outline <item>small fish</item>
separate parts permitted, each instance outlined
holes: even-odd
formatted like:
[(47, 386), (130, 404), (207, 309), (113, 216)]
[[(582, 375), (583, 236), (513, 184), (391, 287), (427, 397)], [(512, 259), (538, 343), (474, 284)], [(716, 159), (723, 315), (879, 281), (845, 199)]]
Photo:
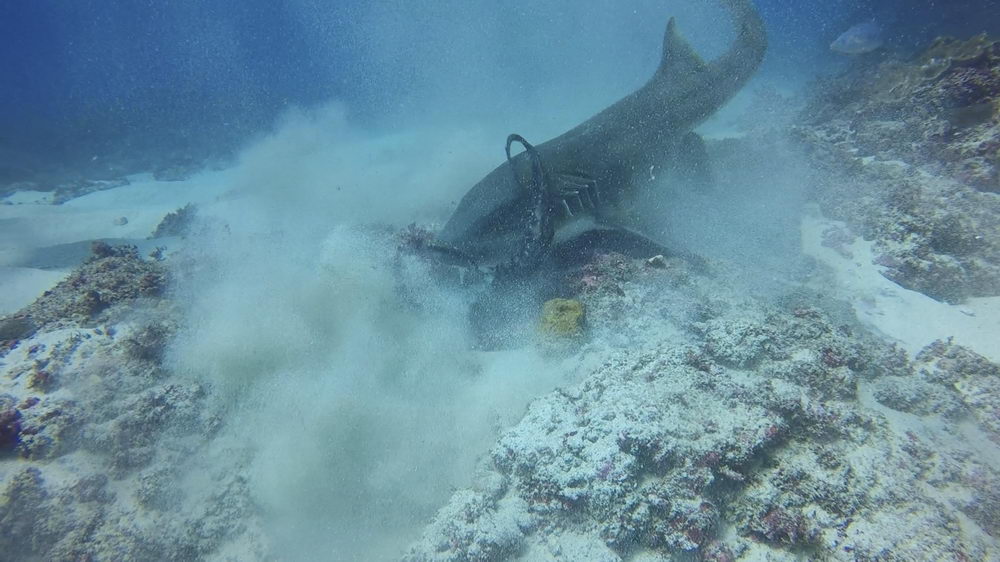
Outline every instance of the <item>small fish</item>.
[(830, 45), (830, 49), (835, 52), (851, 55), (857, 55), (871, 52), (881, 47), (883, 43), (882, 32), (881, 28), (873, 22), (865, 22), (853, 26), (843, 33)]

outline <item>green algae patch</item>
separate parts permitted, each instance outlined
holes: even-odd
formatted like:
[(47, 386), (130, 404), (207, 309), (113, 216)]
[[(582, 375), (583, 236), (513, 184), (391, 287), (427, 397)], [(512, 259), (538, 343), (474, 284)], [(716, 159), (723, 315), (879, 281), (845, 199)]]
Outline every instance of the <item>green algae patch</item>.
[(583, 303), (574, 299), (567, 299), (557, 298), (544, 302), (540, 325), (540, 330), (544, 336), (563, 338), (577, 338), (583, 336), (585, 323), (585, 313)]

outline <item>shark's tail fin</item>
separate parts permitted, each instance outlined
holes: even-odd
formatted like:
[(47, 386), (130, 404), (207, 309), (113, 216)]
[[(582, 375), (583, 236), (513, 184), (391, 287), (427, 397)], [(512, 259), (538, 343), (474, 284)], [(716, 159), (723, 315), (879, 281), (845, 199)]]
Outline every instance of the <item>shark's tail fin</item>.
[(679, 33), (674, 18), (669, 19), (664, 39), (662, 59), (657, 75), (674, 78), (709, 72), (737, 84), (742, 84), (753, 74), (762, 59), (767, 46), (766, 35), (761, 18), (750, 0), (721, 0), (733, 17), (737, 37), (726, 53), (710, 63), (703, 61), (690, 45)]
[(740, 84), (745, 83), (756, 70), (763, 58), (767, 48), (767, 37), (763, 22), (757, 10), (751, 0), (721, 0), (732, 15), (736, 34), (736, 38), (728, 50), (721, 56), (712, 62), (713, 71), (722, 78)]
[(668, 22), (663, 44), (663, 50), (661, 62), (658, 73), (663, 76), (678, 77), (708, 71), (708, 66), (691, 46), (680, 34), (677, 30), (676, 21), (673, 17)]

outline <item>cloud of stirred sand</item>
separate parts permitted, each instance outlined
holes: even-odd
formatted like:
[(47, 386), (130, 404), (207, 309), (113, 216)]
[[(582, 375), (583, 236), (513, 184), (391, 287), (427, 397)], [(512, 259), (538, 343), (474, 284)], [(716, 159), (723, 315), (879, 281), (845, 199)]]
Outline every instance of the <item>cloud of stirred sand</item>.
[[(214, 387), (227, 420), (227, 440), (256, 452), (247, 471), (273, 541), (289, 559), (382, 559), (398, 553), (455, 487), (467, 484), (477, 458), (489, 448), (499, 427), (517, 420), (528, 400), (558, 383), (559, 372), (532, 351), (491, 354), (475, 354), (466, 326), (466, 295), (435, 282), (419, 261), (400, 260), (384, 227), (441, 218), (456, 198), (485, 167), (475, 158), (476, 131), (373, 137), (349, 128), (336, 107), (313, 113), (292, 113), (275, 133), (247, 148), (233, 174), (233, 188), (218, 205), (204, 210), (206, 233), (196, 240), (178, 290), (188, 307), (189, 324), (174, 351), (175, 367), (199, 376)], [(429, 139), (440, 150), (428, 153)]]

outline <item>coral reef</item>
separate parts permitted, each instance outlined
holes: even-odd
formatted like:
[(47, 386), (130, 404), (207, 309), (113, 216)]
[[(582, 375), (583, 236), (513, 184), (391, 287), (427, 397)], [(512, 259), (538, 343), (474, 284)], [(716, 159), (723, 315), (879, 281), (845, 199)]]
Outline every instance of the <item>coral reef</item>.
[(188, 204), (166, 215), (155, 228), (150, 238), (159, 238), (171, 236), (184, 236), (188, 234), (190, 230), (197, 213), (197, 208), (194, 204), (188, 203)]
[[(615, 352), (605, 352), (603, 364), (575, 382), (533, 402), (523, 420), (504, 434), (482, 464), (474, 486), (456, 493), (411, 547), (406, 560), (528, 559), (535, 560), (583, 560), (669, 559), (684, 555), (709, 560), (762, 559), (878, 559), (890, 551), (896, 559), (980, 558), (998, 546), (987, 534), (994, 532), (995, 494), (967, 500), (996, 476), (948, 433), (906, 422), (905, 415), (956, 420), (981, 398), (963, 398), (948, 380), (993, 376), (994, 366), (960, 348), (930, 349), (913, 363), (898, 349), (877, 339), (818, 298), (800, 295), (774, 306), (752, 299), (676, 260), (662, 270), (620, 258), (613, 291), (577, 282), (595, 268), (587, 266), (569, 278), (587, 309), (594, 339), (621, 343)], [(958, 511), (978, 521), (979, 531), (962, 531)], [(897, 382), (915, 381), (908, 390), (893, 392)]]
[[(558, 289), (566, 298), (549, 302), (554, 329), (571, 334), (587, 314), (587, 338), (571, 337), (583, 368), (562, 387), (533, 401), (522, 421), (507, 429), (483, 458), (473, 486), (455, 492), (404, 556), (409, 560), (485, 560), (814, 559), (988, 559), (998, 553), (999, 473), (976, 448), (1000, 447), (1000, 367), (951, 341), (935, 342), (914, 359), (866, 331), (842, 305), (800, 288), (771, 303), (756, 299), (717, 268), (710, 276), (703, 262), (677, 257), (632, 259), (616, 254), (596, 254), (591, 262), (566, 272)], [(212, 388), (170, 370), (163, 353), (181, 321), (162, 289), (146, 293), (118, 287), (106, 307), (93, 314), (73, 306), (45, 308), (45, 296), (26, 310), (60, 310), (68, 316), (47, 322), (45, 314), (19, 314), (40, 323), (0, 358), (0, 550), (27, 560), (128, 559), (272, 559), (281, 555), (269, 544), (246, 477), (255, 452), (231, 446), (220, 433), (223, 423)], [(150, 271), (131, 249), (102, 248), (70, 278), (139, 279)]]
[(822, 80), (804, 112), (809, 130), (803, 131), (805, 138), (831, 145), (858, 158), (870, 156), (880, 160), (899, 160), (913, 165), (926, 164), (981, 191), (1000, 192), (997, 174), (996, 152), (1000, 145), (1000, 118), (997, 103), (1000, 98), (1000, 43), (979, 35), (965, 42), (942, 37), (911, 61), (887, 60), (873, 67), (856, 67), (850, 74)]
[[(244, 471), (249, 459), (242, 451), (221, 447), (214, 440), (222, 422), (205, 385), (168, 371), (162, 364), (164, 349), (177, 328), (178, 317), (162, 292), (167, 278), (163, 264), (141, 261), (134, 248), (95, 247), (95, 255), (76, 270), (64, 282), (13, 317), (31, 321), (31, 330), (19, 330), (17, 345), (8, 345), (0, 363), (0, 558), (23, 560), (197, 560), (228, 550), (232, 559), (262, 559), (264, 549)], [(200, 474), (197, 484), (184, 480), (189, 474)]]
[(928, 347), (917, 356), (916, 363), (921, 379), (949, 388), (955, 396), (975, 418), (980, 428), (991, 440), (1000, 445), (1000, 367), (981, 356), (950, 341), (938, 341)]
[(874, 241), (887, 277), (904, 286), (952, 303), (968, 297), (1000, 294), (1000, 241), (988, 234), (1000, 230), (1000, 159), (1000, 43), (980, 35), (965, 42), (942, 37), (912, 61), (886, 60), (874, 65), (859, 65), (843, 75), (823, 80), (815, 87), (799, 125), (793, 128), (796, 136), (811, 148), (813, 160), (825, 174), (815, 181), (815, 195), (827, 216), (848, 222), (857, 233)]

